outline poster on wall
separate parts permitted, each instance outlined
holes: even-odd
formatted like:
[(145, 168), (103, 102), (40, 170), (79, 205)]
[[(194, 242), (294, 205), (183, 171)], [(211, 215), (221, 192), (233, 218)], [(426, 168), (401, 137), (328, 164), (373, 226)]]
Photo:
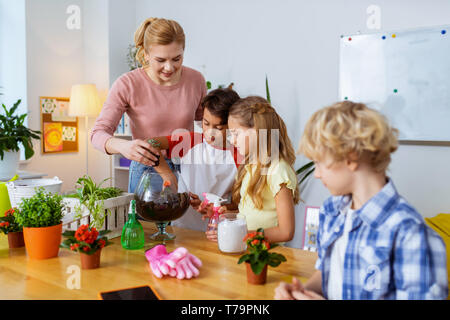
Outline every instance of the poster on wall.
[(51, 97), (40, 97), (39, 108), (40, 106), (42, 136), (41, 139), (42, 153), (45, 154), (59, 153), (78, 152), (78, 117), (70, 117), (68, 114), (69, 98)]

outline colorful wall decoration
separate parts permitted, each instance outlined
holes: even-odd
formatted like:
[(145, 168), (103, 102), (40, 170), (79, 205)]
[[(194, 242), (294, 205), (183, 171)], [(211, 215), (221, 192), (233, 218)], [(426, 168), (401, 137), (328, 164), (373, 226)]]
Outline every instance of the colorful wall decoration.
[(42, 140), (41, 138), (42, 152), (44, 154), (59, 153), (78, 152), (78, 117), (70, 117), (68, 114), (69, 98), (48, 97), (40, 97), (40, 104), (39, 104), (41, 116)]

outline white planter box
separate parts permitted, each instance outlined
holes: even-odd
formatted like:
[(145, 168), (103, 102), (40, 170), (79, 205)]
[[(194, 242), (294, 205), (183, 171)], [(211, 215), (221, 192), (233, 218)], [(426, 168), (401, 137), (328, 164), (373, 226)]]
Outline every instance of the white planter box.
[[(99, 230), (110, 230), (111, 232), (106, 235), (108, 239), (110, 239), (121, 236), (122, 229), (128, 217), (129, 208), (131, 200), (134, 199), (134, 194), (130, 193), (124, 193), (120, 196), (104, 200), (105, 220), (103, 227)], [(84, 224), (90, 224), (91, 216), (87, 208), (83, 204), (81, 218), (76, 218), (77, 215), (75, 207), (80, 205), (79, 199), (73, 198), (63, 198), (67, 208), (63, 218), (63, 231), (70, 230), (76, 231), (78, 227)]]

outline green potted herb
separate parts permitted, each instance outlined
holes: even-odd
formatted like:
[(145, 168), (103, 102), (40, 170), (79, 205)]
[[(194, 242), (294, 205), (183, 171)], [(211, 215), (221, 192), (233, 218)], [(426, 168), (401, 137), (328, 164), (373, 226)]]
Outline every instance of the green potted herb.
[(61, 242), (62, 226), (62, 219), (65, 207), (62, 196), (45, 191), (44, 187), (40, 187), (36, 189), (36, 194), (29, 198), (23, 198), (16, 216), (16, 220), (23, 228), (25, 246), (29, 257), (33, 259), (46, 259), (56, 257), (59, 251), (59, 246)]
[(92, 269), (100, 267), (100, 260), (101, 250), (106, 246), (113, 244), (104, 236), (111, 231), (107, 230), (103, 230), (99, 232), (95, 227), (90, 227), (86, 224), (81, 226), (75, 231), (66, 231), (62, 234), (67, 238), (61, 244), (61, 248), (66, 248), (80, 253), (80, 256), (82, 269)]
[(0, 217), (0, 231), (8, 236), (8, 240), (9, 248), (19, 248), (24, 246), (24, 240), (22, 227), (18, 223), (15, 218), (15, 213), (16, 215), (17, 209), (13, 208), (6, 211), (3, 217)]
[(31, 158), (34, 154), (32, 139), (40, 139), (40, 131), (32, 130), (26, 127), (24, 123), (27, 114), (15, 115), (16, 111), (21, 101), (20, 98), (9, 110), (3, 103), (2, 106), (5, 114), (0, 114), (0, 135), (0, 177), (12, 178), (18, 169), (20, 145), (22, 144), (25, 152), (25, 159)]
[(260, 227), (256, 232), (248, 233), (243, 240), (247, 245), (247, 253), (240, 257), (238, 264), (245, 262), (247, 271), (247, 279), (250, 284), (262, 284), (266, 283), (267, 275), (267, 266), (276, 267), (287, 259), (282, 254), (274, 253), (269, 253), (269, 250), (279, 246), (276, 244), (270, 244), (264, 234), (264, 230)]
[(79, 203), (75, 206), (76, 218), (82, 218), (84, 210), (83, 205), (89, 212), (91, 217), (90, 222), (90, 227), (95, 227), (100, 230), (103, 226), (105, 221), (106, 215), (110, 213), (110, 209), (105, 209), (104, 201), (113, 198), (117, 197), (123, 193), (118, 187), (101, 187), (103, 183), (110, 178), (103, 180), (98, 186), (89, 176), (85, 175), (77, 180), (77, 186), (76, 193), (66, 197), (71, 198), (79, 199)]

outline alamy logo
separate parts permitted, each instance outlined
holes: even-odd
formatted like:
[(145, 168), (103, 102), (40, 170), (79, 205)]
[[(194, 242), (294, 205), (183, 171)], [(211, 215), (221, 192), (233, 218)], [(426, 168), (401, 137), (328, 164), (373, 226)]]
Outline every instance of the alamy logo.
[(66, 23), (66, 27), (70, 30), (77, 30), (81, 29), (81, 10), (79, 6), (77, 5), (69, 5), (66, 10), (66, 13), (71, 15), (67, 18)]
[(71, 275), (66, 279), (66, 287), (71, 290), (76, 289), (81, 289), (81, 271), (79, 266), (75, 265), (71, 265), (67, 268), (66, 273)]
[(380, 29), (381, 27), (381, 8), (377, 5), (371, 5), (366, 9), (366, 13), (370, 15), (369, 16), (366, 23), (368, 29)]
[(381, 286), (381, 272), (380, 268), (376, 265), (369, 265), (366, 271), (366, 277), (364, 283), (364, 289), (368, 291), (380, 290)]

